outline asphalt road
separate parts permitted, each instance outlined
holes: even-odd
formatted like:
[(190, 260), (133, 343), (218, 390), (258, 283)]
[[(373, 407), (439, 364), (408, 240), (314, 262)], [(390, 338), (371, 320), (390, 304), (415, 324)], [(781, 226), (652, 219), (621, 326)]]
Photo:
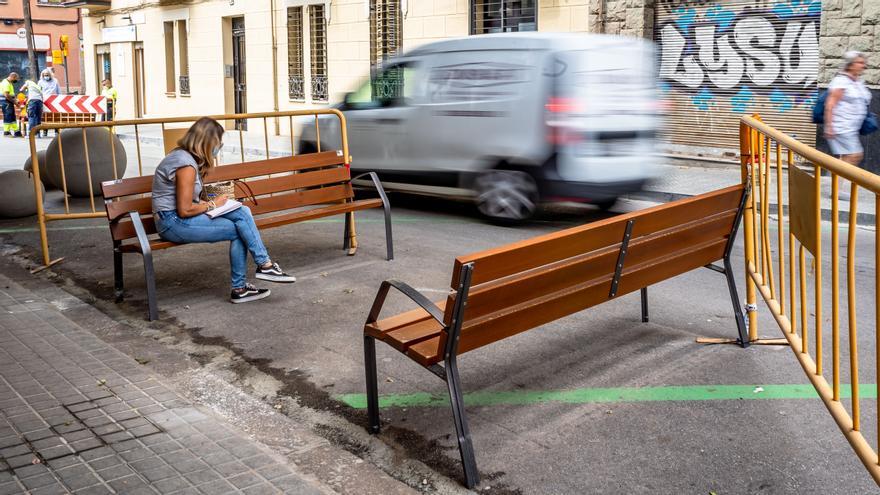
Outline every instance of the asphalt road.
[[(459, 360), (478, 465), (483, 479), (480, 489), (496, 493), (698, 493), (862, 494), (877, 490), (819, 399), (781, 393), (782, 398), (758, 399), (776, 385), (809, 383), (790, 350), (784, 347), (703, 346), (694, 342), (697, 337), (735, 337), (735, 327), (724, 277), (701, 269), (650, 288), (651, 322), (641, 323), (638, 295), (630, 295), (462, 356)], [(396, 260), (385, 262), (381, 211), (357, 213), (360, 248), (356, 257), (346, 257), (341, 249), (343, 225), (339, 218), (268, 230), (263, 236), (273, 258), (299, 278), (293, 286), (272, 285), (273, 297), (251, 305), (235, 306), (227, 303), (229, 276), (226, 245), (192, 245), (155, 254), (162, 323), (151, 325), (191, 336), (195, 344), (221, 345), (280, 383), (279, 391), (310, 411), (324, 436), (405, 479), (405, 459), (419, 460), (441, 475), (461, 479), (451, 411), (436, 401), (412, 399), (415, 392), (443, 398), (445, 384), (383, 344), (378, 346), (380, 390), (405, 404), (383, 409), (382, 450), (363, 442), (366, 413), (357, 406), (357, 394), (364, 393), (362, 327), (379, 282), (389, 278), (403, 279), (436, 301), (447, 291), (454, 257), (603, 217), (593, 209), (570, 207), (552, 209), (527, 225), (514, 228), (491, 225), (480, 219), (470, 205), (434, 199), (392, 196)], [(97, 221), (54, 223), (50, 235), (53, 256), (66, 258), (52, 270), (121, 317), (138, 321), (146, 309), (140, 258), (128, 255), (125, 264), (128, 299), (122, 306), (112, 305), (112, 248), (105, 224)], [(873, 231), (858, 231), (861, 374), (864, 383), (874, 384), (873, 344)], [(2, 238), (34, 254), (39, 241), (31, 219), (0, 222)], [(611, 399), (595, 400), (597, 389), (637, 389), (662, 392), (667, 386), (682, 386), (693, 392), (686, 400), (650, 400), (649, 394), (621, 401), (627, 390), (610, 391)], [(714, 399), (712, 386), (741, 385), (752, 395), (739, 399)], [(861, 405), (867, 435), (876, 446), (874, 400), (868, 396)], [(781, 337), (765, 306), (760, 305), (760, 335)], [(385, 314), (411, 308), (402, 297), (391, 296)], [(741, 249), (735, 249), (734, 267), (742, 267)]]

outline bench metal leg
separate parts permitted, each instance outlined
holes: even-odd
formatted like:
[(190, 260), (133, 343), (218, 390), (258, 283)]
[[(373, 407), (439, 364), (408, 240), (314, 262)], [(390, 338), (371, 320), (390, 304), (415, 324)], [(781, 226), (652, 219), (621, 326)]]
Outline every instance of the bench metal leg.
[(745, 348), (749, 347), (750, 343), (747, 326), (746, 326), (743, 308), (740, 306), (738, 293), (729, 256), (729, 255), (723, 259), (724, 267), (724, 273), (726, 277), (735, 317), (741, 347)]
[(647, 287), (640, 289), (642, 318), (642, 322), (649, 322), (648, 309), (648, 296)]
[(123, 266), (123, 253), (118, 248), (114, 248), (113, 256), (114, 258), (114, 288), (115, 302), (119, 303), (124, 300), (124, 289)]
[(364, 335), (365, 368), (366, 384), (369, 427), (369, 432), (375, 434), (380, 432), (380, 422), (378, 398), (378, 387), (376, 361), (375, 342), (375, 338)]
[(352, 219), (351, 218), (351, 212), (345, 214), (344, 219), (344, 231), (343, 250), (346, 251), (350, 248), (350, 227)]
[(473, 488), (480, 482), (473, 448), (468, 428), (461, 388), (459, 375), (454, 355), (446, 361), (447, 382), (457, 435), (461, 458), (464, 471), (466, 488)]
[(152, 254), (148, 238), (143, 225), (142, 221), (138, 212), (130, 212), (130, 216), (139, 242), (143, 259), (145, 280), (148, 298), (148, 320), (153, 321), (158, 319), (158, 314), (155, 281), (155, 275), (153, 265)]

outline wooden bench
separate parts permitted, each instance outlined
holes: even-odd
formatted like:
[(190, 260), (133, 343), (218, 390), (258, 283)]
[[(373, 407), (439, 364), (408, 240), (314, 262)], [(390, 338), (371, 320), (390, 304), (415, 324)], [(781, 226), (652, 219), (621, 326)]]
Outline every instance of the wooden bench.
[[(236, 196), (252, 209), (259, 230), (266, 229), (338, 214), (346, 214), (343, 249), (348, 250), (352, 239), (353, 211), (383, 207), (385, 219), (387, 260), (393, 259), (393, 248), (390, 209), (388, 199), (375, 173), (370, 172), (354, 178), (370, 176), (380, 198), (355, 200), (348, 167), (344, 164), (342, 152), (334, 150), (216, 167), (210, 171), (204, 179), (205, 183), (247, 179), (248, 191), (236, 182)], [(160, 239), (157, 235), (151, 208), (152, 175), (102, 182), (102, 190), (113, 243), (115, 295), (118, 303), (123, 299), (123, 279), (122, 254), (137, 253), (143, 258), (148, 298), (148, 319), (155, 320), (158, 316), (152, 252), (174, 247), (179, 244)], [(252, 193), (257, 200), (256, 204), (249, 198)]]
[[(478, 483), (478, 474), (463, 404), (457, 361), (457, 356), (635, 291), (641, 290), (643, 322), (648, 320), (647, 287), (670, 278), (704, 266), (726, 275), (738, 332), (738, 343), (745, 348), (749, 343), (746, 324), (735, 286), (730, 256), (748, 193), (742, 184), (705, 194), (456, 258), (452, 272), (451, 293), (445, 300), (433, 302), (403, 282), (392, 280), (382, 282), (364, 327), (364, 344), (369, 425), (372, 433), (378, 433), (380, 427), (375, 340), (383, 341), (447, 382), (467, 487), (472, 488)], [(393, 286), (421, 308), (382, 319), (378, 319), (387, 295)], [(723, 266), (713, 265), (716, 260), (722, 260)]]

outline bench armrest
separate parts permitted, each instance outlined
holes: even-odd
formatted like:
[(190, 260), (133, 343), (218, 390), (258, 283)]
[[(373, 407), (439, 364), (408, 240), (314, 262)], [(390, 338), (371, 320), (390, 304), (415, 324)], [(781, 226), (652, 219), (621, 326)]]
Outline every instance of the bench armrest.
[(391, 279), (382, 282), (371, 309), (366, 323), (369, 324), (377, 321), (382, 308), (390, 288), (393, 287), (414, 302), (428, 313), (433, 318), (445, 327), (443, 311), (436, 305), (426, 297), (415, 289), (402, 281)]
[(131, 211), (123, 214), (116, 218), (113, 222), (118, 222), (128, 215), (131, 219), (132, 225), (135, 230), (136, 236), (140, 245), (142, 254), (143, 256), (147, 257), (151, 256), (151, 251), (149, 239), (142, 221), (140, 213), (136, 211)]
[(381, 199), (386, 210), (390, 207), (389, 201), (384, 189), (375, 172), (368, 172), (357, 175), (351, 179), (352, 182), (360, 179), (368, 175), (371, 179), (375, 188), (380, 196)]

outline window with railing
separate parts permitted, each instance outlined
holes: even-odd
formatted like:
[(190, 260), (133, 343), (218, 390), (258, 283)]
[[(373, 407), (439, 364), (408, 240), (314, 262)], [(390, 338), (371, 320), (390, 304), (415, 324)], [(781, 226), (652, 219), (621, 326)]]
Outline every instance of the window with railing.
[(188, 33), (186, 20), (176, 20), (178, 45), (179, 75), (179, 93), (182, 95), (190, 95), (190, 84), (188, 70)]
[(166, 93), (171, 94), (176, 93), (175, 55), (174, 40), (175, 36), (174, 31), (174, 21), (167, 21), (163, 23), (164, 34), (166, 89)]
[[(45, 6), (62, 7), (65, 0), (37, 0), (37, 5), (41, 6)], [(0, 4), (4, 4), (8, 2), (0, 0)]]
[(310, 32), (310, 58), (311, 80), (311, 97), (313, 101), (327, 102), (329, 95), (328, 82), (327, 46), (325, 12), (325, 4), (314, 4), (309, 6)]
[(536, 14), (536, 0), (471, 0), (471, 34), (483, 34), (507, 32), (537, 31)]
[(303, 52), (303, 14), (302, 7), (289, 7), (287, 11), (288, 64), (288, 92), (290, 100), (305, 100), (305, 86)]
[(370, 0), (370, 62), (373, 67), (380, 65), (386, 60), (394, 56), (399, 52), (402, 42), (402, 30), (400, 10), (400, 0)]

